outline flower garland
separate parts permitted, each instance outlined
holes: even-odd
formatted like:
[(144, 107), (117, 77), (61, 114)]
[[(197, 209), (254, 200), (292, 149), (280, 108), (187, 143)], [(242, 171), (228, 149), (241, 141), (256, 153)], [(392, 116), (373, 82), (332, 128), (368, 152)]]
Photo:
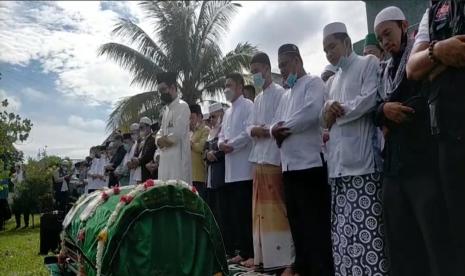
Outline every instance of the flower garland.
[[(135, 197), (152, 188), (171, 185), (176, 186), (180, 186), (189, 190), (198, 196), (198, 191), (192, 186), (183, 181), (175, 180), (161, 181), (159, 180), (155, 181), (150, 179), (145, 182), (136, 186), (133, 190), (126, 194), (121, 196), (119, 201), (116, 206), (103, 229), (99, 233), (97, 237), (98, 243), (97, 242), (96, 265), (97, 271), (96, 275), (101, 276), (102, 268), (103, 255), (108, 238), (108, 230), (113, 224), (115, 222), (121, 211), (126, 205), (130, 204)], [(109, 196), (119, 194), (121, 189), (117, 186), (110, 190), (103, 191), (100, 199), (92, 208), (87, 216), (84, 216), (84, 221), (91, 217), (97, 208), (99, 206), (108, 199)]]

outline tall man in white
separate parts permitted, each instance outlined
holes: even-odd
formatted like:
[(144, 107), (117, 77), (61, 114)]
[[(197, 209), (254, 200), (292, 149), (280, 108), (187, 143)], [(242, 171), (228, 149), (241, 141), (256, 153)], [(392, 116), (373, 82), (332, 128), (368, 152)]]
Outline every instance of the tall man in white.
[(248, 133), (253, 140), (253, 146), (248, 160), (254, 164), (253, 181), (253, 225), (254, 265), (262, 265), (265, 271), (280, 268), (286, 268), (286, 273), (291, 274), (291, 265), (294, 260), (294, 247), (286, 210), (279, 149), (270, 134), (269, 129), (274, 118), (282, 97), (286, 91), (281, 87), (273, 82), (271, 76), (271, 65), (268, 55), (260, 52), (254, 55), (251, 61), (250, 67), (253, 77), (254, 85), (263, 89), (255, 99), (251, 119), (247, 129)]
[(328, 97), (321, 114), (325, 127), (330, 130), (330, 138), (327, 143), (329, 179), (332, 191), (332, 222), (333, 256), (336, 274), (367, 275), (388, 275), (388, 265), (384, 248), (384, 236), (382, 216), (382, 204), (381, 174), (375, 162), (376, 152), (374, 145), (377, 138), (372, 113), (376, 104), (378, 59), (371, 55), (363, 57), (356, 55), (352, 50), (351, 40), (343, 23), (336, 22), (325, 26), (323, 42), (328, 61), (339, 68), (335, 75), (330, 88)]
[(157, 75), (158, 89), (162, 103), (166, 105), (163, 114), (161, 127), (156, 136), (156, 141), (160, 154), (158, 176), (160, 180), (166, 180), (173, 179), (182, 180), (191, 185), (191, 151), (189, 135), (190, 110), (188, 104), (179, 97), (177, 89), (177, 77), (176, 73), (166, 72)]
[(225, 238), (232, 241), (232, 244), (228, 245), (226, 249), (231, 256), (235, 255), (234, 249), (240, 253), (229, 261), (234, 262), (240, 262), (245, 261), (245, 265), (253, 265), (252, 219), (252, 165), (248, 160), (251, 148), (251, 140), (247, 133), (247, 123), (253, 108), (253, 102), (244, 98), (243, 94), (244, 78), (238, 73), (232, 73), (226, 76), (225, 91), (226, 99), (233, 104), (225, 113), (218, 143), (219, 149), (225, 153), (225, 194), (230, 195), (223, 199), (228, 202), (229, 209), (225, 211), (225, 234), (230, 236)]
[(330, 192), (321, 155), (321, 130), (319, 124), (319, 113), (324, 103), (324, 83), (319, 77), (308, 75), (305, 71), (299, 50), (295, 44), (283, 44), (278, 51), (278, 63), (281, 74), (286, 83), (290, 88), (282, 98), (271, 129), (272, 134), (280, 150), (281, 163), (283, 173), (284, 189), (287, 212), (296, 253), (294, 267), (295, 271), (301, 275), (317, 275), (321, 276), (332, 275), (330, 223)]

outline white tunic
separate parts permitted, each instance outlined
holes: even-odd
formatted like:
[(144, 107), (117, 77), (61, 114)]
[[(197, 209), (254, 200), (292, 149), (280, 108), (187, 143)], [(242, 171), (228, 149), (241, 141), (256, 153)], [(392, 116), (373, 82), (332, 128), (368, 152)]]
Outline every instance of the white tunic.
[(271, 125), (276, 113), (282, 97), (285, 92), (284, 88), (272, 82), (266, 89), (258, 94), (254, 101), (252, 115), (248, 124), (247, 132), (252, 139), (253, 143), (252, 149), (250, 153), (249, 160), (251, 162), (259, 164), (269, 164), (277, 166), (280, 166), (280, 153), (276, 143), (272, 137), (266, 138), (261, 138), (251, 137), (251, 131), (253, 127), (258, 127), (263, 126), (270, 129)]
[(253, 102), (241, 96), (233, 102), (231, 107), (224, 113), (223, 124), (219, 136), (218, 145), (227, 140), (227, 143), (233, 147), (234, 151), (225, 155), (225, 182), (227, 183), (251, 180), (252, 178), (252, 164), (248, 160), (252, 146), (252, 142), (247, 132), (247, 126), (253, 110)]
[(182, 180), (190, 184), (192, 180), (191, 151), (189, 136), (190, 109), (187, 103), (177, 97), (177, 98), (164, 109), (161, 127), (156, 136), (156, 143), (158, 139), (166, 135), (173, 144), (170, 148), (159, 148), (160, 158), (158, 173), (159, 180), (170, 180), (168, 179)]
[(319, 114), (323, 105), (325, 89), (324, 83), (319, 77), (308, 75), (304, 75), (298, 79), (293, 88), (287, 91), (282, 99), (273, 123), (284, 121), (284, 127), (289, 127), (292, 134), (285, 139), (280, 149), (282, 168), (283, 171), (287, 171), (302, 170), (322, 166), (321, 153), (322, 134), (319, 122)]
[(88, 177), (86, 189), (86, 194), (89, 189), (100, 189), (106, 186), (107, 186), (107, 184), (106, 180), (103, 180), (99, 178), (94, 179), (90, 177), (90, 174), (104, 176), (105, 171), (105, 167), (108, 163), (106, 158), (104, 157), (100, 157), (102, 158), (94, 158), (91, 165), (90, 169), (88, 172)]
[(326, 145), (328, 152), (328, 169), (329, 177), (333, 178), (347, 176), (354, 176), (375, 173), (375, 157), (374, 144), (377, 140), (376, 133), (376, 129), (374, 125), (372, 112), (376, 104), (377, 90), (377, 74), (379, 63), (377, 58), (370, 55), (362, 57), (352, 53), (348, 58), (348, 62), (338, 70), (334, 77), (332, 84), (329, 91), (328, 98), (322, 111), (320, 117), (322, 120), (324, 110), (330, 106), (334, 101), (338, 101), (345, 110), (345, 115), (337, 119), (335, 123), (330, 130), (330, 138)]

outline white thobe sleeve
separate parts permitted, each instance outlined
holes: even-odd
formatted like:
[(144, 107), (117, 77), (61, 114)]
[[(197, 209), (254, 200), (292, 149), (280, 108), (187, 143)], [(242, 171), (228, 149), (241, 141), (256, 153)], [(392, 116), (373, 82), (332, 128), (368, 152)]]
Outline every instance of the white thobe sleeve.
[(367, 65), (362, 73), (362, 78), (361, 93), (352, 100), (342, 103), (341, 104), (345, 111), (345, 115), (341, 117), (336, 119), (336, 125), (343, 125), (351, 122), (360, 118), (372, 110), (376, 106), (378, 83), (377, 74), (379, 66), (379, 60), (374, 56), (369, 56), (369, 61)]
[(251, 102), (245, 102), (243, 107), (245, 110), (245, 112), (242, 112), (241, 117), (242, 127), (240, 133), (229, 141), (228, 142), (233, 148), (235, 151), (242, 148), (251, 142), (251, 139), (247, 132), (247, 128), (248, 122), (250, 122), (253, 111), (254, 104)]
[(258, 112), (259, 108), (259, 101), (260, 101), (264, 98), (260, 97), (260, 98), (256, 98), (254, 102), (252, 111), (248, 119), (246, 130), (247, 133), (249, 137), (253, 138), (251, 134), (251, 130), (255, 127), (261, 126), (257, 124), (257, 119), (256, 112)]
[(419, 25), (418, 32), (415, 37), (414, 47), (421, 43), (429, 43), (430, 41), (429, 28), (429, 9), (427, 9), (423, 16)]
[(289, 128), (292, 133), (298, 133), (306, 130), (310, 128), (315, 124), (318, 123), (320, 111), (322, 106), (323, 106), (325, 89), (324, 83), (321, 79), (316, 77), (311, 80), (305, 87), (305, 97), (304, 99), (305, 103), (302, 108), (298, 110), (293, 112), (289, 119), (285, 121), (284, 126)]

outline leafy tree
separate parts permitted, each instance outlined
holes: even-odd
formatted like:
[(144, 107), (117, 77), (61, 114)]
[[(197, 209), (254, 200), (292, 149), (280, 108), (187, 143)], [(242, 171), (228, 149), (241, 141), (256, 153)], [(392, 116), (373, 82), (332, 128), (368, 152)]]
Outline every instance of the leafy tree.
[[(113, 35), (125, 40), (127, 45), (113, 42), (102, 45), (98, 51), (98, 55), (103, 55), (114, 61), (132, 74), (133, 78), (131, 84), (135, 84), (149, 91), (120, 100), (107, 122), (107, 128), (112, 129), (120, 127), (125, 128), (145, 114), (155, 115), (151, 118), (157, 118), (160, 110), (158, 96), (155, 92), (156, 86), (156, 73), (164, 71), (173, 71), (179, 73), (178, 82), (183, 99), (190, 104), (197, 102), (204, 91), (214, 94), (223, 88), (225, 74), (235, 71), (240, 71), (247, 67), (256, 48), (248, 43), (239, 43), (234, 50), (224, 55), (219, 46), (219, 42), (227, 30), (232, 16), (241, 5), (230, 1), (144, 1), (139, 4), (145, 13), (145, 19), (152, 24), (153, 28), (148, 33), (130, 19), (121, 19), (113, 31)], [(152, 38), (151, 33), (155, 34), (158, 39)]]

